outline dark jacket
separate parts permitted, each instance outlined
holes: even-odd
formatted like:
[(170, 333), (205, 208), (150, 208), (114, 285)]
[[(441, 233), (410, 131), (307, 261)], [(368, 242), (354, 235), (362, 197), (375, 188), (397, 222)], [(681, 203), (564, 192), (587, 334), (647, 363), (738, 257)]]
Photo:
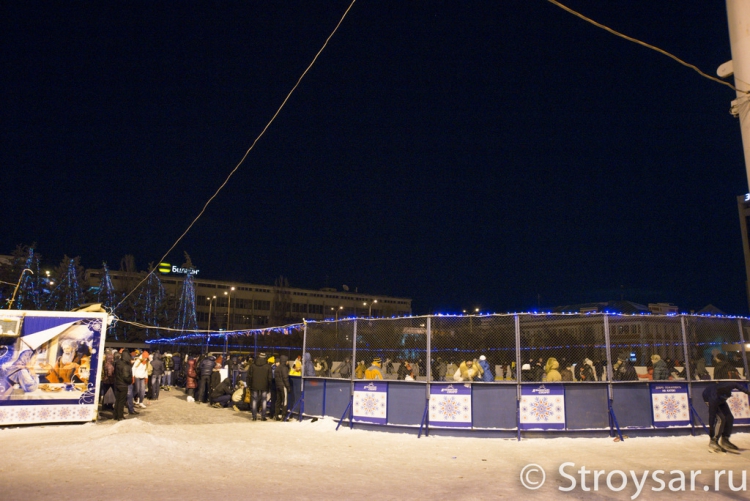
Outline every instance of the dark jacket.
[(259, 356), (250, 367), (248, 375), (248, 388), (253, 391), (268, 391), (270, 387), (272, 379), (272, 373), (271, 366), (267, 363), (267, 359)]
[(158, 353), (154, 355), (154, 359), (151, 361), (152, 369), (152, 376), (161, 376), (165, 373), (165, 368), (161, 354)]
[(227, 378), (223, 378), (225, 379), (219, 383), (210, 393), (210, 399), (214, 400), (219, 397), (223, 395), (232, 395), (231, 381)]
[(613, 376), (614, 380), (619, 381), (636, 381), (639, 379), (637, 373), (635, 369), (632, 365), (629, 360), (624, 360), (620, 365), (615, 372)]
[(182, 359), (180, 353), (176, 353), (172, 355), (172, 360), (174, 364), (174, 371), (179, 372), (182, 368)]
[(114, 355), (111, 353), (106, 353), (105, 360), (103, 365), (102, 378), (102, 384), (115, 384), (115, 373), (116, 365), (114, 359)]
[(279, 390), (286, 388), (288, 392), (291, 388), (289, 377), (288, 357), (285, 355), (281, 355), (279, 360), (280, 364), (276, 367), (275, 374), (276, 372), (275, 382), (276, 388)]
[(172, 355), (167, 353), (163, 356), (163, 360), (164, 366), (165, 371), (170, 371), (174, 369), (174, 362), (172, 356)]
[(721, 361), (715, 365), (713, 378), (716, 380), (725, 379), (731, 379), (729, 372), (734, 370), (734, 367), (727, 361)]
[(704, 401), (715, 405), (726, 402), (732, 396), (732, 390), (735, 389), (748, 394), (748, 390), (741, 383), (731, 382), (723, 382), (721, 383), (717, 383), (709, 384), (704, 390), (702, 395)]
[(216, 358), (212, 356), (208, 356), (201, 361), (198, 368), (198, 372), (200, 377), (210, 377), (214, 368), (216, 364), (215, 362)]
[(127, 350), (123, 350), (121, 359), (117, 361), (115, 368), (115, 386), (120, 387), (126, 387), (133, 383), (131, 360), (131, 356)]

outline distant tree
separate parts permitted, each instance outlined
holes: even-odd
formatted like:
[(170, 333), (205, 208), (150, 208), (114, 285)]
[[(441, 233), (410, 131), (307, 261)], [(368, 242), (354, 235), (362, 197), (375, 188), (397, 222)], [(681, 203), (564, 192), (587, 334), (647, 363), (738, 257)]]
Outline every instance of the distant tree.
[(66, 254), (60, 264), (55, 270), (56, 283), (49, 296), (46, 302), (47, 309), (54, 310), (70, 311), (79, 306), (84, 302), (84, 297), (81, 285), (84, 271), (82, 266), (80, 266), (80, 257), (69, 258)]
[(96, 296), (96, 302), (101, 303), (104, 308), (113, 308), (116, 304), (117, 293), (114, 289), (106, 262), (103, 262), (103, 269), (102, 276)]

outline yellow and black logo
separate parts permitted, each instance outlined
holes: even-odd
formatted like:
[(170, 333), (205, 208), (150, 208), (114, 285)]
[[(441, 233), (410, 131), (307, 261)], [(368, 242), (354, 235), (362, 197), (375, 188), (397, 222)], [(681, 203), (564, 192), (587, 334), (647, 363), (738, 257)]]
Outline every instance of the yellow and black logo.
[(159, 262), (158, 270), (159, 272), (164, 274), (172, 272), (171, 271), (171, 263), (162, 262), (160, 264)]

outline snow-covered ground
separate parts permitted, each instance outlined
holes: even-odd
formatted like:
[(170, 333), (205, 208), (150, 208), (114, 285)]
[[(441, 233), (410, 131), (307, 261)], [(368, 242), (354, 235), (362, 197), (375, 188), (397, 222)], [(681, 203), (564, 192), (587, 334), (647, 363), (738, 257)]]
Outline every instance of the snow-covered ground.
[[(163, 500), (276, 498), (281, 499), (447, 499), (451, 500), (509, 498), (519, 495), (529, 499), (749, 499), (750, 486), (746, 480), (744, 491), (730, 491), (727, 477), (731, 469), (735, 486), (742, 486), (742, 475), (750, 476), (750, 458), (747, 451), (741, 455), (707, 453), (707, 437), (633, 438), (619, 444), (610, 439), (568, 438), (514, 440), (442, 437), (417, 437), (416, 430), (405, 433), (374, 432), (343, 427), (336, 431), (336, 421), (329, 419), (288, 423), (251, 421), (249, 415), (187, 402), (182, 391), (166, 392), (137, 416), (118, 423), (110, 419), (82, 425), (55, 425), (4, 428), (0, 432), (3, 446), (0, 461), (0, 500)], [(534, 463), (546, 471), (546, 482), (537, 490), (527, 490), (520, 481), (523, 468)], [(603, 470), (594, 492), (594, 473), (585, 473), (586, 491), (581, 486), (581, 468)], [(733, 438), (736, 445), (750, 449), (750, 434), (736, 434)], [(528, 482), (539, 482), (541, 475), (527, 468)], [(685, 473), (684, 492), (678, 492), (680, 475), (671, 471)], [(726, 470), (720, 478), (718, 491), (714, 491), (716, 471)], [(611, 491), (606, 482), (616, 489), (623, 485), (622, 471), (628, 482), (620, 492)], [(652, 472), (662, 470), (663, 491)], [(701, 470), (690, 487), (690, 471)], [(571, 487), (574, 477), (577, 485), (568, 492), (558, 489)], [(643, 488), (638, 492), (633, 473)]]

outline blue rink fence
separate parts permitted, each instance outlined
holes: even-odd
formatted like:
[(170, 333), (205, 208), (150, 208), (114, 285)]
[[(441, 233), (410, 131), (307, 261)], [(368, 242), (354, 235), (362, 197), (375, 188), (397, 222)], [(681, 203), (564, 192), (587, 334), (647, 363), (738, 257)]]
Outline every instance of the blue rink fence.
[[(340, 426), (393, 431), (413, 430), (414, 434), (438, 434), (508, 438), (544, 436), (614, 436), (702, 434), (709, 415), (701, 394), (713, 377), (714, 355), (724, 352), (737, 369), (738, 378), (747, 388), (749, 319), (734, 317), (713, 317), (690, 315), (635, 315), (591, 314), (526, 314), (455, 316), (440, 315), (389, 319), (369, 318), (305, 323), (302, 350), (320, 361), (327, 358), (328, 372), (318, 370), (315, 377), (292, 377), (297, 402), (290, 402), (299, 418), (326, 416), (340, 421)], [(455, 363), (477, 359), (484, 354), (495, 378), (491, 381), (454, 381), (448, 373), (443, 381), (436, 373), (436, 360)], [(576, 380), (557, 382), (530, 379), (523, 365), (541, 359), (544, 363), (552, 357), (570, 366)], [(745, 395), (737, 392), (730, 401), (738, 430), (746, 430), (750, 423), (750, 403)], [(393, 363), (392, 371), (383, 367), (384, 380), (357, 379), (356, 368), (361, 361), (368, 367), (376, 357)], [(675, 364), (668, 380), (650, 380), (647, 371), (653, 353)], [(600, 372), (594, 381), (579, 381), (578, 370), (584, 360), (593, 361)], [(618, 381), (618, 370), (624, 358), (638, 371), (638, 380)], [(411, 363), (416, 380), (397, 380), (400, 364)], [(343, 379), (338, 370), (348, 358), (351, 376)]]

